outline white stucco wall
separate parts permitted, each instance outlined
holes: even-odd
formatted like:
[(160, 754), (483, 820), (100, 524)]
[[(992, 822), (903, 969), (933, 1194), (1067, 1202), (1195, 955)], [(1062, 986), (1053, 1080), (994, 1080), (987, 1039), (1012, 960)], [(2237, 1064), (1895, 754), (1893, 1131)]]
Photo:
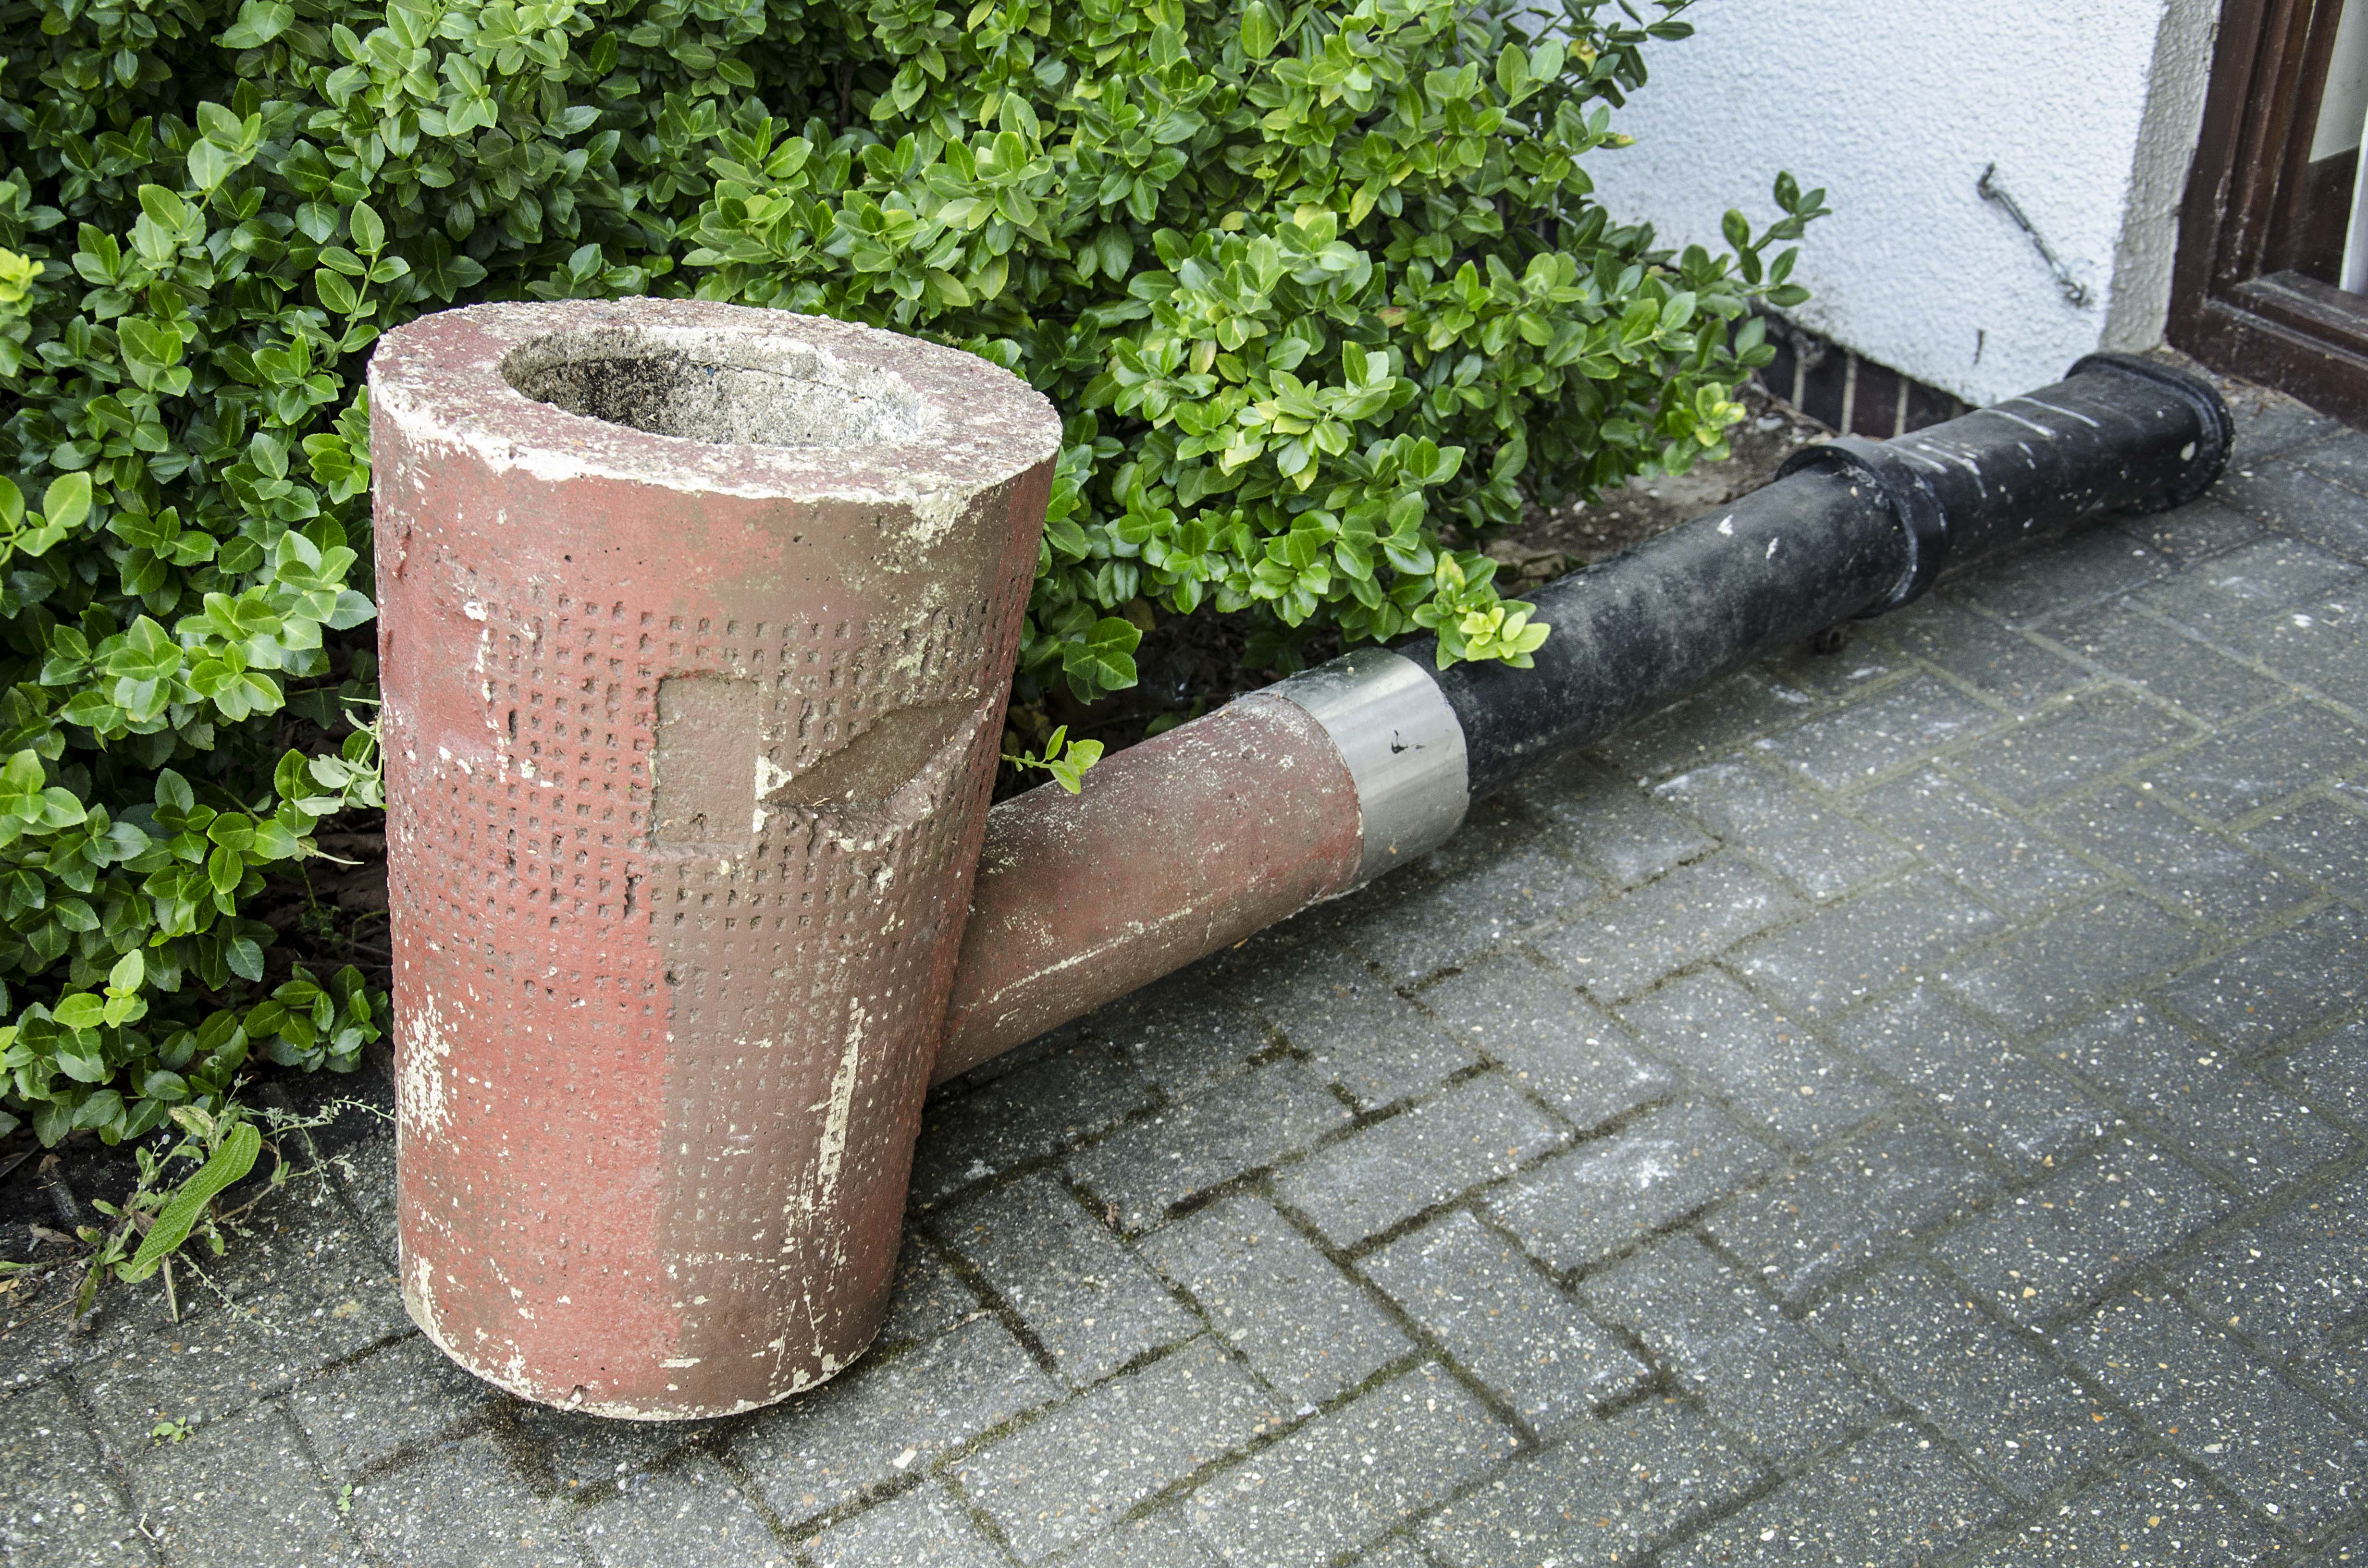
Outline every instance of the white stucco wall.
[[(1590, 161), (1603, 200), (1618, 217), (1654, 222), (1668, 242), (1717, 244), (1721, 214), (1739, 206), (1759, 225), (1775, 215), (1767, 192), (1779, 168), (1827, 190), (1834, 214), (1813, 226), (1796, 278), (1815, 292), (1798, 320), (1870, 358), (1978, 403), (2053, 381), (2081, 353), (2160, 342), (2180, 201), (2200, 123), (2217, 0), (1698, 0), (1693, 39), (1654, 47), (1651, 81), (1613, 120), (1637, 145)], [(2092, 298), (2085, 308), (2067, 303), (2038, 251), (2001, 208), (1976, 194), (1978, 176), (1995, 162), (1998, 176)]]

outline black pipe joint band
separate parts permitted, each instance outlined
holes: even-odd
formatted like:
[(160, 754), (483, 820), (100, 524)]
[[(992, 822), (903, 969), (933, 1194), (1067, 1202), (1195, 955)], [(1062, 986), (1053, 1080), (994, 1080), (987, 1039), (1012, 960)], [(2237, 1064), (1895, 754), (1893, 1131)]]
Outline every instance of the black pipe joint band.
[(1949, 543), (1949, 520), (1941, 500), (1914, 467), (1884, 444), (1846, 435), (1794, 452), (1777, 471), (1777, 481), (1807, 470), (1837, 472), (1855, 485), (1868, 486), (1883, 498), (1899, 523), (1906, 551), (1903, 571), (1891, 591), (1882, 599), (1858, 613), (1856, 619), (1870, 619), (1897, 610), (1930, 590), (1946, 561)]

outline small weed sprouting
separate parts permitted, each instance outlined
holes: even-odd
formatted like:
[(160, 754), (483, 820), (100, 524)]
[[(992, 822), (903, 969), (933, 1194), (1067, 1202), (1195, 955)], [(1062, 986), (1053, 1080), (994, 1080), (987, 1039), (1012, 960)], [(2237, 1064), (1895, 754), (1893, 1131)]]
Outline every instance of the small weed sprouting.
[[(193, 1106), (175, 1107), (171, 1119), (183, 1137), (160, 1148), (154, 1141), (134, 1146), (140, 1172), (134, 1189), (120, 1204), (95, 1199), (90, 1205), (113, 1223), (77, 1226), (76, 1238), (87, 1248), (73, 1310), (77, 1320), (91, 1312), (107, 1281), (135, 1285), (162, 1273), (170, 1310), (177, 1322), (180, 1309), (173, 1262), (194, 1235), (217, 1257), (226, 1251), (226, 1233), (261, 1197), (298, 1177), (324, 1174), (324, 1165), (298, 1166), (284, 1153), (288, 1140), (329, 1125), (347, 1110), (384, 1117), (384, 1109), (360, 1101), (339, 1099), (309, 1115), (232, 1102), (216, 1113)], [(222, 1193), (246, 1177), (268, 1149), (273, 1160), (261, 1191), (228, 1213), (216, 1211)], [(24, 1272), (27, 1265), (4, 1264), (0, 1275)]]
[(1073, 795), (1081, 792), (1083, 776), (1098, 763), (1104, 752), (1104, 743), (1092, 739), (1067, 740), (1067, 726), (1055, 727), (1041, 753), (1003, 754), (1002, 760), (1022, 770), (1040, 769), (1048, 772), (1064, 791)]

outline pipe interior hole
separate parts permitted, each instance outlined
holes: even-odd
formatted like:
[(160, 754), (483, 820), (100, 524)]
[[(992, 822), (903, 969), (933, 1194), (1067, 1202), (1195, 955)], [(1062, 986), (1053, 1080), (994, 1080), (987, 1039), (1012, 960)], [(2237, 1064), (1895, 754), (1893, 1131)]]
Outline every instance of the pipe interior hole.
[(923, 430), (925, 402), (902, 377), (890, 370), (846, 362), (818, 347), (766, 335), (645, 327), (603, 327), (545, 335), (511, 350), (501, 362), (502, 376), (522, 395), (574, 414), (656, 435), (714, 443), (783, 447), (863, 446), (913, 439)]

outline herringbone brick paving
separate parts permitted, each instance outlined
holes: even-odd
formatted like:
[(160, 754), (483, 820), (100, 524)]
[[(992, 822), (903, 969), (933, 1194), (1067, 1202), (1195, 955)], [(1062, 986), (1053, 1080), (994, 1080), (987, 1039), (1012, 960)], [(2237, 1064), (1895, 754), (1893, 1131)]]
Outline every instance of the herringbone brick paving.
[(873, 1355), (832, 1385), (773, 1411), (703, 1426), (622, 1426), (520, 1405), (456, 1372), (408, 1329), (394, 1298), (385, 1141), (348, 1147), (336, 1183), (293, 1188), (177, 1326), (148, 1292), (118, 1291), (90, 1335), (20, 1309), (0, 1341), (0, 1540), (14, 1562), (529, 1564), (1429, 1565), (2351, 1562), (2368, 1545), (2368, 439), (2264, 394), (2245, 395), (2240, 455), (2213, 500), (2097, 529), (1968, 577), (1824, 657), (1793, 656), (1740, 676), (1492, 800), (1429, 865), (1317, 911), (951, 1085), (931, 1103), (895, 1312)]

